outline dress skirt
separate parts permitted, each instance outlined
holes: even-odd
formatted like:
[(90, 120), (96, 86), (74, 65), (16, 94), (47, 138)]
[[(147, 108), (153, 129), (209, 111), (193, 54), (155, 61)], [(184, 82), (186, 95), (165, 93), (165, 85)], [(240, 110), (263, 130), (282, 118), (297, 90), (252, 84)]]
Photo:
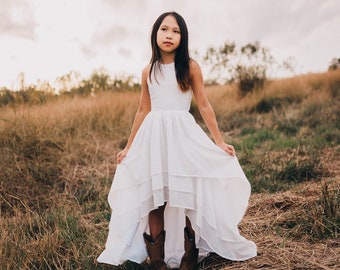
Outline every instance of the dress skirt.
[(238, 261), (247, 259), (256, 256), (256, 247), (254, 243), (241, 236), (238, 229), (238, 225), (246, 211), (251, 190), (250, 185), (236, 157), (231, 156), (215, 145), (212, 141), (197, 123), (189, 112), (184, 110), (175, 110), (163, 111), (159, 110), (150, 112), (145, 118), (136, 135), (127, 156), (117, 167), (112, 186), (108, 198), (109, 203), (112, 210), (108, 237), (105, 248), (97, 261), (114, 265), (119, 265), (128, 260), (141, 263), (148, 257), (143, 237), (143, 232), (149, 232), (148, 217), (149, 212), (161, 206), (166, 202), (165, 221), (166, 238), (165, 243), (165, 262), (171, 267), (178, 267), (184, 252), (184, 238), (185, 216), (188, 216), (195, 232), (196, 245), (202, 255), (214, 252), (225, 258)]

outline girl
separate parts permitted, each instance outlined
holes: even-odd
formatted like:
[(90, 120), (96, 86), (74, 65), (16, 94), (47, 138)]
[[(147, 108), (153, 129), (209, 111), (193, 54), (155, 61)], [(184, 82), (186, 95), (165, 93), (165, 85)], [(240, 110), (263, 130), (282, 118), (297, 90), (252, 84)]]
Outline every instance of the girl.
[[(161, 15), (154, 23), (151, 35), (152, 57), (149, 65), (143, 70), (140, 102), (126, 147), (117, 154), (117, 167), (113, 183), (108, 198), (112, 211), (106, 248), (98, 258), (99, 262), (118, 265), (128, 260), (139, 263), (150, 257), (150, 269), (160, 270), (175, 267), (182, 269), (196, 269), (199, 253), (203, 256), (210, 252), (214, 252), (225, 258), (233, 260), (245, 260), (256, 256), (256, 245), (240, 235), (237, 227), (247, 207), (250, 194), (250, 185), (237, 160), (233, 146), (224, 143), (217, 124), (215, 115), (204, 91), (202, 75), (198, 63), (188, 57), (188, 32), (184, 19), (175, 12), (168, 12)], [(192, 95), (194, 94), (200, 113), (210, 132), (215, 144), (196, 123), (189, 111)]]

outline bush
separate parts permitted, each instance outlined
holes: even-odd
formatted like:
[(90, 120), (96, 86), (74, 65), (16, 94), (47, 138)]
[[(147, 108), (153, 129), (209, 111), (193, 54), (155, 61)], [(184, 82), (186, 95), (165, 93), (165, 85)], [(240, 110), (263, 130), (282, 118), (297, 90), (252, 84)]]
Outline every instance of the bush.
[(261, 66), (252, 66), (248, 67), (242, 66), (237, 66), (236, 70), (237, 76), (236, 74), (236, 79), (240, 95), (243, 97), (252, 92), (255, 90), (262, 89), (266, 80), (265, 68)]
[(298, 161), (294, 158), (289, 161), (277, 174), (276, 178), (282, 181), (291, 182), (302, 182), (312, 180), (317, 180), (324, 174), (320, 162), (319, 158), (315, 157), (316, 156), (300, 161)]
[(271, 111), (275, 108), (277, 109), (281, 108), (282, 104), (282, 100), (280, 98), (276, 97), (265, 97), (261, 99), (260, 99), (258, 103), (255, 106), (254, 111), (258, 113), (267, 113)]

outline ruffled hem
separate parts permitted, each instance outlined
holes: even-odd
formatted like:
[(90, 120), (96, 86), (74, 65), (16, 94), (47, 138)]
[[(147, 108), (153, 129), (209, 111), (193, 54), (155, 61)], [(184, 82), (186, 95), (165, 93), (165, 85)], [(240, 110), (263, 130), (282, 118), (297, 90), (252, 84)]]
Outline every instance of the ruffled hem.
[[(149, 230), (148, 223), (148, 213), (167, 202), (165, 213), (165, 228), (167, 235), (165, 246), (166, 255), (165, 260), (170, 267), (178, 267), (184, 251), (184, 238), (183, 231), (185, 224), (185, 216), (189, 217), (196, 234), (196, 244), (202, 256), (210, 252), (214, 252), (227, 259), (238, 261), (246, 260), (256, 255), (256, 245), (240, 235), (237, 227), (246, 209), (250, 191), (249, 183), (244, 178), (232, 179), (189, 178), (163, 174), (153, 176), (150, 180), (137, 185), (128, 185), (129, 181), (125, 181), (124, 187), (115, 188), (113, 183), (109, 196), (109, 201), (112, 208), (112, 213), (109, 228), (109, 234), (105, 250), (98, 259), (99, 262), (118, 265), (128, 260), (142, 263), (147, 257), (144, 241), (142, 236), (144, 232)], [(151, 188), (160, 186), (151, 183), (163, 182), (162, 188), (158, 189)], [(181, 190), (173, 190), (170, 186), (182, 186)], [(125, 174), (123, 168), (116, 171), (118, 175)], [(183, 185), (176, 184), (177, 182), (187, 182)]]
[(144, 120), (137, 133), (127, 156), (117, 168), (108, 199), (112, 212), (107, 243), (104, 251), (99, 257), (97, 261), (110, 264), (117, 265), (129, 260), (140, 263), (146, 259), (147, 255), (142, 233), (149, 231), (148, 220), (148, 213), (167, 202), (164, 217), (166, 234), (165, 251), (165, 260), (170, 267), (177, 267), (184, 252), (184, 238), (185, 216), (189, 217), (196, 234), (196, 244), (202, 256), (208, 252), (214, 252), (225, 258), (240, 261), (256, 256), (256, 245), (240, 235), (237, 227), (246, 210), (250, 193), (250, 185), (240, 166), (236, 157), (231, 157), (214, 144), (199, 126), (195, 122), (191, 114), (185, 111), (157, 111), (149, 114)]
[[(137, 223), (130, 226), (121, 231), (121, 235), (115, 234), (111, 234), (112, 230), (117, 230), (115, 226), (111, 227), (108, 239), (106, 244), (106, 248), (96, 261), (118, 266), (129, 260), (138, 263), (145, 261), (147, 257), (147, 253), (142, 235), (145, 232), (149, 232), (147, 217), (144, 217)], [(236, 261), (243, 261), (256, 256), (256, 247), (254, 243), (240, 236), (238, 240), (230, 241), (217, 238), (212, 228), (204, 218), (202, 228), (197, 227), (193, 221), (192, 223), (198, 240), (196, 244), (200, 251), (200, 257), (204, 257), (210, 252), (214, 252), (225, 258)], [(167, 233), (165, 244), (165, 261), (169, 267), (174, 268), (179, 267), (180, 261), (184, 253), (184, 238), (183, 229), (185, 225), (185, 220), (183, 217), (187, 214), (190, 219), (190, 214), (185, 209), (179, 208), (172, 208), (167, 206), (165, 212), (165, 229)], [(204, 239), (212, 239), (212, 241), (208, 241)]]

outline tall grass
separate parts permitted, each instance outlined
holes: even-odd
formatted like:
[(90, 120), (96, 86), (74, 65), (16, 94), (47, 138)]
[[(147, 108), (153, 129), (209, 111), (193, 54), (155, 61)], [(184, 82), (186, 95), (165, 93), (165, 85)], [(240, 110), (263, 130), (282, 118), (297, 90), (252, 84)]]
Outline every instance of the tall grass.
[[(117, 148), (120, 140), (124, 140), (128, 133), (128, 127), (134, 114), (138, 95), (130, 92), (130, 100), (121, 94), (105, 94), (99, 97), (84, 99), (78, 98), (70, 100), (54, 102), (45, 106), (21, 107), (14, 109), (8, 109), (1, 114), (0, 137), (1, 154), (2, 158), (0, 162), (1, 167), (0, 176), (5, 193), (1, 194), (6, 203), (3, 207), (8, 208), (19, 207), (23, 210), (27, 207), (46, 209), (50, 196), (46, 196), (51, 191), (53, 195), (57, 191), (61, 192), (83, 180), (76, 174), (86, 173), (85, 177), (90, 177), (89, 170), (93, 169), (93, 165), (97, 165), (103, 162), (109, 163), (107, 152), (111, 148), (113, 153)], [(104, 175), (108, 176), (113, 171), (111, 164)], [(1, 209), (5, 214), (10, 212)]]
[(105, 269), (95, 263), (95, 258), (97, 254), (98, 240), (104, 241), (106, 228), (100, 224), (107, 221), (110, 215), (106, 199), (114, 169), (115, 155), (121, 141), (126, 139), (138, 101), (138, 93), (118, 94), (107, 93), (93, 98), (78, 98), (55, 101), (43, 106), (9, 108), (1, 112), (0, 123), (0, 171), (1, 187), (0, 191), (1, 213), (1, 245), (0, 260), (4, 269)]
[[(115, 155), (126, 141), (138, 103), (139, 94), (135, 92), (116, 93), (105, 92), (94, 97), (65, 99), (58, 99), (41, 106), (21, 106), (0, 109), (0, 227), (1, 231), (0, 248), (1, 269), (110, 269), (94, 261), (105, 243), (110, 211), (107, 202), (107, 196), (115, 169)], [(253, 93), (241, 99), (234, 85), (208, 87), (207, 93), (214, 108), (225, 140), (234, 144), (237, 148), (238, 156), (255, 192), (276, 192), (290, 189), (299, 182), (317, 181), (321, 178), (338, 177), (328, 173), (322, 156), (316, 155), (325, 147), (339, 152), (339, 105), (340, 73), (335, 71), (322, 74), (313, 74), (268, 82), (263, 91)], [(305, 220), (306, 228), (317, 219), (329, 229), (315, 233), (314, 238), (338, 237), (338, 219), (330, 221), (322, 217), (322, 213), (314, 210), (315, 218)], [(323, 202), (326, 210), (339, 205), (338, 194), (325, 189), (315, 203)], [(203, 125), (198, 115), (197, 106), (193, 105), (192, 110), (198, 121)], [(127, 270), (138, 266), (129, 265)], [(303, 230), (297, 234), (306, 234)]]

